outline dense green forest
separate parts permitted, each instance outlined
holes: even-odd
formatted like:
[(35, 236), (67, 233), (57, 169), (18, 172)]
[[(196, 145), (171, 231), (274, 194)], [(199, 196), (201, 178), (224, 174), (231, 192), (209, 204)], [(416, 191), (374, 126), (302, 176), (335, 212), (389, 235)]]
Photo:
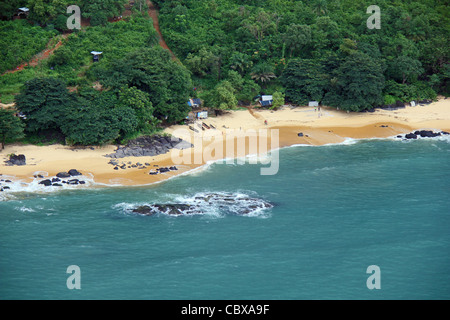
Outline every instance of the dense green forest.
[[(5, 58), (0, 63), (0, 71), (12, 69), (41, 50), (52, 37), (67, 31), (67, 5), (79, 4), (83, 19), (88, 19), (90, 26), (72, 32), (49, 59), (41, 62), (37, 67), (29, 67), (20, 72), (3, 74), (0, 78), (0, 98), (3, 103), (15, 101), (17, 109), (25, 116), (25, 131), (28, 141), (52, 134), (71, 144), (99, 144), (125, 141), (130, 138), (156, 131), (159, 125), (179, 122), (185, 118), (189, 110), (186, 102), (191, 97), (202, 98), (205, 106), (215, 109), (232, 109), (241, 104), (253, 104), (259, 94), (274, 94), (274, 108), (287, 103), (303, 105), (312, 100), (349, 111), (360, 111), (392, 103), (436, 98), (438, 94), (448, 95), (450, 91), (449, 43), (450, 13), (446, 0), (412, 0), (408, 1), (316, 0), (309, 1), (291, 0), (153, 0), (159, 9), (159, 20), (163, 37), (178, 59), (158, 45), (158, 35), (148, 15), (146, 1), (135, 0), (131, 16), (110, 24), (111, 19), (120, 15), (130, 4), (125, 0), (15, 0), (0, 3), (0, 49)], [(367, 21), (371, 14), (366, 8), (375, 3), (380, 9), (380, 29), (368, 28)], [(26, 6), (31, 10), (27, 20), (12, 21), (16, 8)], [(92, 62), (91, 51), (103, 51), (99, 62)], [(3, 137), (20, 137), (20, 132)], [(11, 123), (10, 114), (2, 117)]]
[[(303, 1), (285, 0), (214, 0), (210, 1), (182, 0), (169, 1), (157, 0), (160, 9), (160, 23), (164, 38), (174, 52), (192, 72), (195, 85), (199, 86), (198, 95), (215, 104), (215, 96), (209, 93), (240, 77), (238, 86), (234, 86), (234, 94), (238, 100), (250, 101), (254, 93), (261, 91), (266, 93), (283, 92), (290, 103), (303, 104), (310, 100), (317, 100), (326, 105), (357, 111), (395, 102), (426, 99), (434, 99), (438, 93), (449, 94), (449, 51), (450, 13), (447, 0), (395, 1), (322, 0)], [(369, 29), (367, 8), (374, 3), (380, 7), (381, 29)], [(246, 96), (242, 97), (242, 86), (246, 87)], [(232, 98), (233, 92), (231, 88), (228, 100)], [(229, 71), (235, 70), (239, 75)]]

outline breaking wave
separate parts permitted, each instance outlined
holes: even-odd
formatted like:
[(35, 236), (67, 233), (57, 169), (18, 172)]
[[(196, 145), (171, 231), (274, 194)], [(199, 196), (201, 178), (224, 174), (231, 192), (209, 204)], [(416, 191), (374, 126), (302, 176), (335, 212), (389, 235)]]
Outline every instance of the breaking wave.
[(150, 216), (155, 215), (168, 215), (173, 216), (196, 215), (205, 215), (213, 217), (224, 217), (228, 215), (236, 215), (254, 217), (268, 217), (269, 209), (273, 207), (272, 204), (260, 198), (254, 197), (244, 193), (236, 192), (200, 192), (193, 195), (175, 195), (168, 202), (162, 203), (120, 203), (113, 206), (113, 209), (120, 210), (126, 214), (137, 214)]

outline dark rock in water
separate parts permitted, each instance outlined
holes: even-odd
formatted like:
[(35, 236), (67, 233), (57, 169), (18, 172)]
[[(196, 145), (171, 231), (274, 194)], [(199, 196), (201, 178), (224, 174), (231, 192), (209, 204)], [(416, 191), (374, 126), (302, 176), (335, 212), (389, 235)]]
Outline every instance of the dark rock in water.
[(52, 183), (58, 182), (62, 181), (58, 178), (52, 178), (51, 182), (52, 180)]
[(423, 137), (435, 137), (440, 135), (440, 133), (434, 133), (433, 131), (429, 130), (424, 130), (420, 131), (420, 136)]
[(11, 166), (17, 165), (18, 166), (22, 166), (26, 165), (26, 159), (25, 155), (21, 154), (19, 155), (11, 154), (8, 161), (5, 161), (6, 165)]
[(3, 186), (3, 190), (9, 190), (12, 189), (8, 186)]
[(58, 178), (69, 178), (71, 175), (69, 173), (65, 172), (61, 172), (56, 175)]
[(183, 204), (155, 204), (153, 205), (148, 205), (140, 206), (132, 210), (133, 213), (136, 213), (149, 216), (153, 215), (157, 213), (162, 213), (172, 215), (178, 215), (187, 214), (191, 213), (190, 209), (193, 207), (191, 205)]
[(77, 179), (70, 179), (72, 180), (68, 180), (67, 183), (67, 184), (72, 185), (77, 185), (79, 184), (79, 180)]
[(298, 132), (298, 137), (303, 137), (303, 133), (301, 131), (299, 134)]
[(188, 211), (190, 210), (192, 206), (187, 204), (154, 204), (156, 205), (152, 205), (160, 212), (165, 213), (171, 215), (179, 215), (192, 213)]
[(398, 138), (404, 138), (400, 135), (395, 136)]
[(119, 167), (116, 166), (115, 168), (114, 166), (114, 170), (119, 170)]
[(71, 175), (69, 176), (78, 176), (83, 175), (75, 169), (72, 169), (67, 172)]
[(161, 167), (159, 170), (160, 174), (161, 173), (169, 172), (171, 170), (169, 168), (165, 167)]
[(415, 135), (423, 137), (436, 137), (441, 135), (441, 133), (439, 132), (436, 133), (430, 130), (416, 130), (414, 133)]
[(47, 187), (47, 186), (51, 186), (52, 184), (51, 180), (47, 179), (45, 180), (44, 180), (38, 183), (42, 185), (43, 185)]
[(4, 182), (7, 183), (11, 183), (13, 181), (9, 180), (5, 180)]
[(154, 212), (150, 206), (141, 206), (132, 210), (133, 213), (138, 213), (138, 214), (150, 216), (155, 214), (157, 212)]
[(449, 135), (450, 133), (445, 131), (442, 131), (441, 134), (445, 135)]
[(147, 215), (151, 215), (158, 213), (173, 215), (207, 214), (212, 211), (218, 210), (223, 213), (230, 214), (245, 215), (256, 212), (259, 210), (273, 207), (273, 205), (261, 199), (254, 198), (244, 195), (238, 194), (240, 195), (225, 193), (207, 193), (205, 194), (197, 195), (187, 204), (185, 203), (153, 204), (141, 206), (133, 209), (132, 212)]
[(53, 186), (58, 187), (62, 187), (62, 184), (57, 183), (53, 183), (52, 187)]
[(87, 182), (83, 181), (79, 181), (80, 186), (81, 185), (83, 185)]
[(408, 139), (417, 139), (417, 135), (414, 133), (409, 133), (405, 135), (405, 138)]

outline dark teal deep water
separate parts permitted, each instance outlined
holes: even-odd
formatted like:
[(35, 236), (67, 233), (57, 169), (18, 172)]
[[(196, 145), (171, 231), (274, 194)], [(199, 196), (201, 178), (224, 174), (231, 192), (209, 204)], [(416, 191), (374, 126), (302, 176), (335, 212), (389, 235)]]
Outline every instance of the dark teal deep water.
[[(450, 299), (450, 142), (424, 139), (407, 142), (384, 140), (360, 141), (354, 144), (316, 147), (291, 147), (280, 151), (280, 171), (275, 176), (260, 176), (260, 165), (233, 165), (215, 164), (198, 173), (173, 179), (162, 184), (146, 187), (87, 190), (71, 190), (42, 195), (18, 194), (10, 201), (0, 201), (0, 299)], [(178, 217), (160, 215), (148, 217), (131, 214), (125, 209), (136, 204), (181, 201), (201, 192), (226, 192), (250, 195), (273, 203), (275, 207), (249, 217), (226, 214), (216, 207), (209, 214)], [(66, 285), (68, 265), (78, 265), (81, 270), (81, 290), (69, 290)], [(381, 269), (381, 290), (368, 290), (366, 268), (375, 264)]]

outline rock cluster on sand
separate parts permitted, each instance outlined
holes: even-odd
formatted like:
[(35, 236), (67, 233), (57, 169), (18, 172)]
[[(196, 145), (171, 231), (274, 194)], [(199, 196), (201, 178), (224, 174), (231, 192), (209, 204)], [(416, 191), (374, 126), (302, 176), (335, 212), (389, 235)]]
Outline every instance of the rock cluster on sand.
[(14, 154), (10, 155), (9, 160), (5, 161), (5, 164), (8, 166), (12, 166), (16, 165), (18, 166), (22, 166), (26, 165), (26, 159), (25, 155), (19, 154), (21, 155), (17, 155)]
[(179, 169), (175, 166), (170, 166), (172, 167), (164, 167), (158, 168), (154, 171), (150, 171), (149, 174), (152, 175), (156, 175), (162, 173), (173, 171), (175, 171)]
[(449, 135), (450, 133), (449, 133), (445, 131), (435, 132), (431, 130), (417, 130), (415, 131), (407, 134), (403, 137), (402, 135), (397, 135), (397, 138), (412, 139), (416, 139), (419, 137), (425, 138), (429, 138), (436, 137), (444, 135)]
[(105, 157), (115, 158), (136, 157), (150, 156), (154, 156), (167, 153), (169, 150), (174, 148), (179, 149), (185, 149), (193, 147), (193, 145), (181, 139), (175, 137), (167, 136), (156, 135), (152, 136), (145, 136), (129, 141), (127, 145), (122, 147), (118, 147), (115, 153), (109, 154)]

